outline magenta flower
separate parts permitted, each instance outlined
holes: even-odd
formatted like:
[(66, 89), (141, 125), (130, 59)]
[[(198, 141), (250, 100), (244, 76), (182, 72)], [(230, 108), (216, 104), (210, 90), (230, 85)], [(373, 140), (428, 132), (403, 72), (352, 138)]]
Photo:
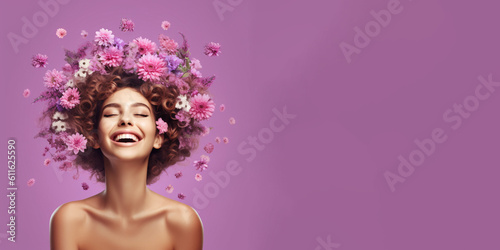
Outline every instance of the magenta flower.
[(134, 26), (135, 26), (133, 22), (132, 21), (132, 20), (124, 18), (122, 18), (120, 26), (120, 28), (123, 32), (132, 31), (134, 30)]
[(180, 171), (174, 174), (176, 178), (179, 178), (183, 176), (182, 172)]
[(197, 181), (201, 181), (202, 179), (202, 175), (198, 173), (195, 175), (195, 180)]
[(178, 198), (182, 200), (185, 199), (186, 196), (182, 193), (179, 193), (178, 196)]
[(51, 70), (53, 71), (49, 70), (47, 71), (44, 77), (45, 86), (51, 88), (59, 88), (61, 85), (64, 80), (65, 82), (66, 77), (63, 74), (63, 72), (58, 71), (55, 69)]
[(88, 32), (84, 30), (82, 30), (81, 33), (82, 38), (86, 38), (88, 36)]
[(210, 42), (210, 43), (205, 46), (204, 54), (210, 57), (215, 56), (219, 56), (220, 52), (221, 54), (220, 47), (219, 43)]
[(170, 22), (166, 21), (163, 21), (161, 24), (162, 29), (167, 30), (169, 30), (167, 29), (171, 26)]
[(65, 29), (61, 28), (60, 28), (56, 30), (56, 35), (60, 38), (64, 38), (62, 37), (66, 36), (67, 32)]
[(103, 51), (99, 53), (100, 59), (100, 61), (103, 65), (108, 66), (115, 67), (120, 66), (123, 60), (123, 52), (118, 49), (114, 47), (110, 47), (110, 48)]
[(209, 154), (214, 150), (214, 145), (212, 143), (208, 143), (204, 146), (204, 150)]
[(236, 124), (235, 123), (235, 118), (234, 117), (230, 117), (229, 119), (229, 123), (232, 125)]
[(65, 137), (65, 142), (68, 148), (68, 150), (73, 151), (74, 154), (78, 154), (79, 151), (84, 152), (86, 148), (87, 140), (84, 136), (78, 133)]
[(46, 55), (38, 54), (32, 57), (32, 66), (36, 68), (44, 67), (45, 68), (47, 64), (48, 56)]
[(159, 134), (162, 134), (168, 131), (168, 125), (164, 120), (163, 122), (162, 118), (160, 118), (156, 121), (157, 129), (159, 130)]
[(30, 90), (29, 89), (25, 89), (23, 92), (23, 96), (26, 98), (29, 97), (30, 93)]
[(164, 60), (161, 60), (158, 56), (149, 54), (147, 54), (140, 58), (137, 64), (137, 73), (140, 78), (146, 81), (147, 80), (153, 80), (151, 81), (159, 80), (160, 76), (163, 74), (166, 69)]
[(191, 109), (190, 107), (189, 113), (191, 116), (199, 121), (205, 120), (209, 119), (212, 115), (215, 109), (215, 104), (207, 94), (198, 94), (196, 95), (190, 99), (190, 103)]
[(28, 180), (27, 183), (28, 187), (30, 187), (34, 185), (35, 181), (35, 180), (36, 179), (32, 178)]
[(139, 37), (134, 40), (138, 47), (138, 52), (143, 55), (148, 54), (153, 54), (156, 48), (156, 44), (150, 40), (145, 38)]
[(160, 43), (160, 47), (164, 50), (169, 54), (175, 54), (178, 47), (178, 43), (171, 39), (169, 37), (162, 34), (160, 34), (159, 39)]
[(172, 185), (168, 185), (165, 190), (167, 193), (172, 193), (174, 189)]
[(193, 165), (196, 169), (197, 170), (202, 171), (207, 169), (208, 167), (209, 157), (204, 155), (202, 155), (200, 160), (194, 161)]
[(222, 113), (225, 109), (225, 105), (223, 104), (222, 103), (219, 107), (219, 108)]
[(76, 105), (80, 103), (80, 95), (77, 89), (78, 88), (68, 88), (63, 94), (60, 100), (60, 103), (63, 108), (67, 109), (71, 109), (75, 107)]
[(44, 161), (44, 165), (47, 166), (50, 164), (51, 160), (50, 158), (46, 158)]
[(112, 33), (112, 31), (102, 28), (98, 31), (96, 31), (96, 35), (94, 40), (98, 45), (103, 46), (109, 46), (113, 44), (114, 40), (114, 36)]
[(220, 143), (221, 140), (220, 137), (216, 137), (215, 140), (216, 143)]
[(223, 137), (223, 141), (225, 144), (229, 143), (229, 139), (227, 137)]
[(88, 190), (89, 189), (89, 185), (85, 182), (83, 182), (82, 185), (83, 190)]

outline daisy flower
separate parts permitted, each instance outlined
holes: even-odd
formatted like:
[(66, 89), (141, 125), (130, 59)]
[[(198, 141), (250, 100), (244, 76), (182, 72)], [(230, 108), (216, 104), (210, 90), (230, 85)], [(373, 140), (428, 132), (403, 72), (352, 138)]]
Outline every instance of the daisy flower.
[(230, 117), (229, 119), (229, 123), (232, 125), (236, 124), (235, 123), (235, 118), (234, 117)]
[(214, 145), (212, 143), (208, 143), (204, 146), (204, 150), (209, 154), (214, 150)]
[(155, 55), (147, 54), (140, 58), (137, 64), (137, 73), (140, 78), (146, 81), (147, 80), (159, 80), (160, 76), (163, 74), (166, 69), (165, 64), (165, 62)]
[(88, 32), (84, 30), (82, 30), (81, 33), (82, 38), (86, 38), (88, 36)]
[(62, 37), (66, 36), (67, 32), (65, 29), (61, 28), (60, 28), (56, 30), (56, 35), (60, 38), (64, 38)]
[(132, 20), (124, 18), (122, 18), (120, 26), (120, 28), (123, 32), (132, 31), (134, 30), (134, 26), (135, 26), (133, 22), (132, 21)]
[(114, 47), (110, 47), (110, 48), (103, 51), (99, 53), (101, 63), (106, 66), (116, 67), (121, 65), (120, 64), (122, 63), (123, 59), (122, 57), (123, 55), (122, 51)]
[(28, 187), (30, 187), (34, 185), (35, 181), (35, 180), (36, 179), (32, 178), (28, 180), (27, 183)]
[(94, 40), (98, 45), (103, 46), (109, 46), (113, 44), (114, 40), (114, 36), (111, 31), (107, 29), (102, 28), (98, 31), (96, 31), (95, 39)]
[(139, 53), (144, 55), (147, 54), (153, 54), (156, 48), (156, 44), (150, 40), (145, 38), (139, 37), (134, 40), (138, 47), (138, 51)]
[(160, 118), (156, 121), (157, 129), (159, 130), (159, 134), (162, 134), (168, 131), (168, 125), (164, 120), (163, 122), (162, 118)]
[(44, 77), (45, 86), (49, 87), (50, 88), (58, 88), (62, 85), (61, 84), (66, 78), (63, 74), (62, 72), (58, 71), (55, 69), (51, 70), (53, 71), (49, 70), (47, 71)]
[(219, 43), (210, 42), (210, 43), (205, 46), (204, 54), (210, 57), (214, 56), (218, 56), (221, 52)]
[(159, 39), (160, 43), (160, 47), (170, 54), (175, 54), (177, 50), (179, 44), (172, 39), (169, 38), (169, 37), (162, 34), (160, 34)]
[(168, 185), (165, 189), (166, 192), (168, 193), (172, 193), (174, 189), (172, 185)]
[(25, 89), (23, 92), (23, 96), (26, 98), (29, 97), (30, 93), (30, 90), (29, 89)]
[(177, 97), (177, 101), (175, 105), (176, 109), (183, 109), (184, 111), (189, 112), (190, 108), (191, 108), (190, 104), (187, 100), (187, 96), (185, 95), (180, 95)]
[(195, 180), (197, 181), (201, 181), (202, 179), (202, 175), (198, 173), (195, 175)]
[(90, 59), (81, 59), (79, 62), (79, 68), (81, 68), (88, 69), (90, 65)]
[(80, 95), (77, 89), (78, 88), (68, 88), (63, 94), (60, 100), (60, 105), (66, 109), (71, 109), (75, 107), (76, 105), (80, 103)]
[(79, 151), (84, 152), (85, 148), (86, 150), (87, 139), (82, 135), (78, 133), (65, 137), (65, 142), (68, 148), (68, 150), (73, 151), (74, 154), (78, 154)]
[(38, 54), (32, 57), (32, 66), (36, 68), (45, 67), (46, 67), (47, 63), (48, 57), (47, 55)]
[(215, 109), (215, 104), (207, 94), (198, 94), (193, 97), (190, 100), (191, 109), (189, 110), (190, 116), (200, 121), (209, 119), (212, 115)]
[(162, 29), (167, 30), (169, 30), (167, 29), (171, 26), (170, 22), (166, 21), (163, 21), (161, 24)]

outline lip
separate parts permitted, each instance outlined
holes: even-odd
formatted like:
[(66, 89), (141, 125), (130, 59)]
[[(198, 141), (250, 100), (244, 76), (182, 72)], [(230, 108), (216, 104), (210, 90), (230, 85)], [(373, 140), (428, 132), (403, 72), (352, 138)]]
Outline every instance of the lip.
[[(137, 133), (133, 131), (129, 130), (121, 130), (114, 132), (110, 137), (111, 141), (116, 145), (123, 146), (132, 146), (136, 144), (142, 140), (144, 138)], [(117, 142), (113, 139), (120, 134), (132, 134), (136, 136), (139, 140), (136, 142), (126, 142), (128, 143), (122, 142)]]
[(124, 147), (128, 147), (133, 146), (140, 142), (141, 141), (133, 142), (120, 142), (112, 141), (112, 143), (114, 143), (116, 145)]

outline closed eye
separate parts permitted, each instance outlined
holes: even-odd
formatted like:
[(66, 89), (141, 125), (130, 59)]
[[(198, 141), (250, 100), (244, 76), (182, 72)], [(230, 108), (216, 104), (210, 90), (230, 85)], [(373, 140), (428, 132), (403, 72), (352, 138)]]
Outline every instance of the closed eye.
[(142, 117), (148, 117), (148, 115), (142, 114), (135, 114)]
[(117, 115), (115, 114), (110, 114), (106, 115), (102, 115), (105, 117), (109, 117)]

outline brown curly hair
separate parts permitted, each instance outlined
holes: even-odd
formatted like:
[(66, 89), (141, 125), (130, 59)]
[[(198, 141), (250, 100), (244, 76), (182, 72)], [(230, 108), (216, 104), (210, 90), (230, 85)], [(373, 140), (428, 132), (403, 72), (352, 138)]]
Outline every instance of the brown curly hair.
[(153, 148), (149, 158), (147, 173), (147, 185), (151, 184), (157, 181), (160, 174), (168, 167), (190, 156), (190, 152), (189, 148), (179, 148), (179, 137), (183, 128), (177, 123), (175, 108), (176, 99), (179, 94), (178, 88), (174, 85), (168, 87), (160, 84), (155, 84), (138, 78), (136, 74), (128, 73), (120, 67), (116, 67), (108, 74), (104, 75), (98, 72), (94, 72), (83, 81), (77, 82), (76, 85), (80, 92), (80, 104), (69, 112), (69, 117), (68, 121), (70, 126), (87, 138), (89, 147), (83, 153), (77, 154), (75, 161), (76, 165), (85, 170), (91, 172), (91, 177), (95, 175), (98, 182), (105, 182), (104, 156), (100, 148), (97, 149), (91, 148), (97, 141), (96, 135), (101, 115), (101, 111), (104, 101), (116, 91), (128, 87), (133, 88), (143, 95), (150, 103), (153, 109), (155, 119), (162, 118), (168, 125), (168, 131), (163, 134), (163, 143), (160, 149)]

